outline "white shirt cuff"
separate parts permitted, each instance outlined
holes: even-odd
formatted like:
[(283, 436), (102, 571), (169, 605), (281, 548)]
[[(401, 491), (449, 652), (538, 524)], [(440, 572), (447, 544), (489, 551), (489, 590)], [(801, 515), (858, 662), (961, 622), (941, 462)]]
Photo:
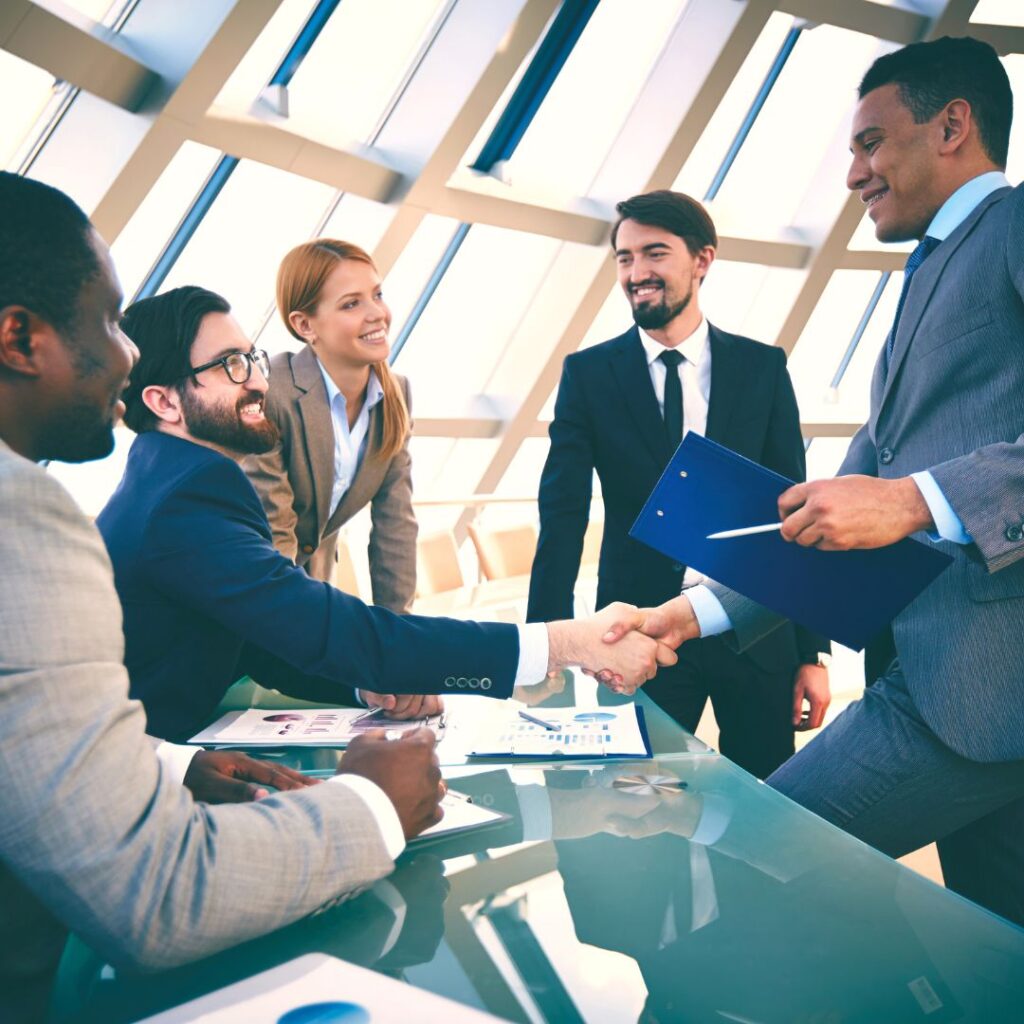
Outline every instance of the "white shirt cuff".
[(180, 785), (184, 784), (184, 779), (194, 757), (201, 748), (194, 746), (181, 745), (163, 741), (155, 749), (155, 753), (169, 778)]
[(394, 861), (403, 851), (406, 844), (403, 830), (396, 810), (390, 799), (382, 789), (365, 777), (351, 773), (345, 773), (333, 776), (328, 780), (329, 784), (341, 784), (347, 786), (364, 801), (377, 823), (388, 854)]
[(683, 590), (683, 595), (689, 600), (698, 624), (701, 637), (712, 636), (727, 632), (733, 628), (731, 620), (719, 600), (709, 588), (703, 585), (699, 585)]
[(963, 545), (973, 543), (973, 538), (965, 529), (962, 522), (955, 512), (930, 472), (922, 471), (911, 475), (926, 502), (936, 527), (935, 531), (927, 531), (928, 537), (934, 542), (944, 540)]
[(547, 626), (542, 622), (516, 626), (519, 632), (519, 659), (517, 672), (513, 686), (530, 686), (542, 681), (547, 673), (549, 653)]

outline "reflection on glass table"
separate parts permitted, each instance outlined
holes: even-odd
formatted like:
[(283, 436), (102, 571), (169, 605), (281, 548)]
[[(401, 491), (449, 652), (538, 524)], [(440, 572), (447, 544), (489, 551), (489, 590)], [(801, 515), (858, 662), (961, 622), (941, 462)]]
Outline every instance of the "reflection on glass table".
[[(81, 946), (69, 948), (59, 982), (68, 1020), (130, 1021), (310, 951), (332, 953), (513, 1021), (680, 1021), (799, 1022), (1017, 1021), (1024, 998), (1024, 931), (950, 894), (814, 817), (716, 754), (683, 754), (626, 764), (457, 768), (447, 774), (479, 803), (511, 815), (503, 825), (454, 837), (405, 854), (393, 876), (340, 907), (191, 966), (144, 979), (109, 975)], [(253, 886), (259, 885), (258, 857), (254, 857)]]

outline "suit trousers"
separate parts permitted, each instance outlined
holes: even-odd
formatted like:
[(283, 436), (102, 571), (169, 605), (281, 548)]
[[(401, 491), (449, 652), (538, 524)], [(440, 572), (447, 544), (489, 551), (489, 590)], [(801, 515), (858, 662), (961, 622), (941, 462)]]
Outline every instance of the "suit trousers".
[(709, 697), (720, 730), (719, 749), (735, 763), (759, 778), (767, 777), (794, 753), (792, 702), (794, 669), (772, 672), (760, 668), (747, 656), (729, 651), (719, 639), (689, 641), (678, 651), (679, 661), (675, 666), (660, 669), (655, 679), (645, 686), (644, 692), (654, 700), (684, 728), (695, 732)]
[(896, 858), (936, 841), (947, 887), (1018, 924), (1024, 925), (1024, 761), (983, 763), (967, 760), (943, 745), (922, 719), (909, 696), (900, 666), (896, 664), (805, 748), (767, 779), (768, 784), (803, 806), (884, 853)]

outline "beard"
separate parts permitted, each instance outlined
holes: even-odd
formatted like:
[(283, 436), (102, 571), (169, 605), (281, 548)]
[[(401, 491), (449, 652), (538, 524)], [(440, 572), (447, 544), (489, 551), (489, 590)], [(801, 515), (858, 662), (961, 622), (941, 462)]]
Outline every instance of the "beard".
[(47, 459), (70, 463), (80, 463), (105, 458), (114, 450), (114, 424), (115, 418), (113, 408), (117, 400), (115, 396), (107, 410), (100, 412), (93, 403), (80, 399), (63, 407), (50, 418), (39, 447)]
[[(693, 292), (692, 284), (684, 297), (674, 302), (668, 302), (667, 288), (663, 282), (656, 279), (630, 286), (629, 295), (634, 321), (640, 328), (650, 331), (664, 328), (683, 312), (692, 300)], [(645, 285), (658, 285), (662, 288), (661, 295), (655, 300), (649, 300), (637, 305), (633, 298), (633, 288)]]
[(186, 428), (194, 438), (240, 454), (263, 454), (270, 451), (279, 441), (279, 429), (269, 418), (257, 423), (248, 424), (242, 419), (241, 410), (244, 406), (257, 402), (263, 406), (263, 394), (251, 391), (244, 391), (233, 407), (222, 405), (204, 405), (199, 399), (195, 388), (188, 386), (181, 391), (182, 409)]

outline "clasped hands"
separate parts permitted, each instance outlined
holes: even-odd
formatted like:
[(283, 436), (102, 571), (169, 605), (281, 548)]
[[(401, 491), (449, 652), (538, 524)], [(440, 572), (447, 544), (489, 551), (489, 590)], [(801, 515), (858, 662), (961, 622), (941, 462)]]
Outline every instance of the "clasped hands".
[(549, 646), (549, 671), (556, 671), (571, 665), (578, 666), (617, 693), (631, 694), (654, 676), (658, 668), (676, 664), (676, 649), (686, 640), (699, 636), (699, 628), (690, 603), (683, 595), (655, 608), (639, 608), (619, 602), (608, 605), (589, 619), (557, 621), (548, 624)]

